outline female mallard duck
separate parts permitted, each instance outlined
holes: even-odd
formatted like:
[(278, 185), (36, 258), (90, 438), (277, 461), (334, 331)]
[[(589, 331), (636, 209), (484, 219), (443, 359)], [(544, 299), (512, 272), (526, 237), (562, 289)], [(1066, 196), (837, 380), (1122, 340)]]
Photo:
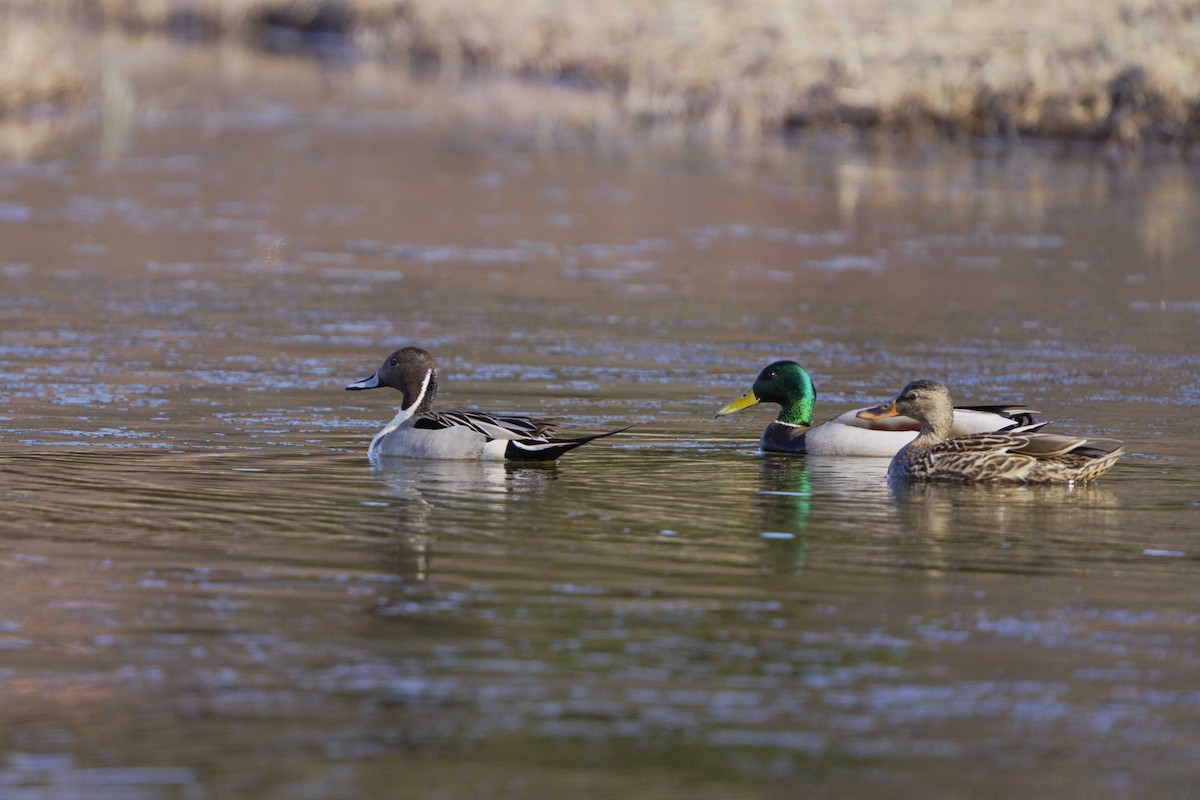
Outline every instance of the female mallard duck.
[(858, 412), (862, 419), (877, 420), (903, 415), (921, 422), (920, 434), (896, 454), (889, 465), (888, 475), (908, 479), (965, 482), (1045, 483), (1091, 481), (1106, 472), (1125, 451), (1120, 441), (1109, 439), (1087, 438), (1038, 433), (982, 433), (951, 438), (953, 408), (950, 392), (943, 384), (929, 380), (918, 380), (907, 385), (892, 402)]
[(389, 386), (402, 392), (402, 404), (395, 418), (374, 436), (368, 451), (369, 456), (451, 459), (500, 459), (514, 461), (552, 461), (568, 451), (596, 439), (618, 433), (625, 429), (576, 438), (555, 438), (553, 424), (547, 420), (463, 411), (432, 411), (432, 404), (438, 388), (436, 363), (428, 351), (415, 347), (405, 347), (392, 352), (372, 376), (348, 385), (346, 390), (363, 390)]
[[(777, 403), (782, 407), (779, 415), (762, 433), (760, 446), (763, 451), (780, 453), (826, 455), (892, 457), (905, 445), (916, 438), (920, 424), (907, 416), (870, 421), (859, 416), (860, 409), (844, 413), (816, 426), (812, 422), (816, 396), (811, 378), (801, 365), (793, 361), (777, 361), (763, 368), (749, 392), (715, 412), (717, 416), (732, 414), (762, 402)], [(952, 435), (998, 431), (1020, 432), (1033, 431), (1048, 423), (1034, 419), (1035, 411), (1019, 406), (989, 405), (954, 408)]]

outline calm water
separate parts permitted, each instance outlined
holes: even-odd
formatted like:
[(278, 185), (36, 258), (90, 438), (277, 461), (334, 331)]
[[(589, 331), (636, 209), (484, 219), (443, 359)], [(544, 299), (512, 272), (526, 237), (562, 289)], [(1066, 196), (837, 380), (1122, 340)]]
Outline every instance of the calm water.
[[(31, 159), (0, 164), (0, 792), (5, 798), (744, 797), (1185, 797), (1200, 778), (1200, 475), (1195, 418), (1200, 408), (1200, 170), (1177, 162), (1111, 169), (1097, 159), (1025, 150), (1005, 159), (940, 148), (857, 149), (822, 142), (756, 155), (531, 141), (445, 113), (437, 90), (365, 71), (324, 74), (308, 65), (196, 50), (157, 73), (149, 53), (113, 57), (104, 119), (82, 125)], [(1124, 438), (1131, 454), (1094, 487), (890, 489), (883, 461), (761, 457), (754, 448), (767, 408), (716, 421), (712, 411), (745, 390), (763, 363), (797, 357), (815, 375), (822, 415), (887, 398), (912, 377), (940, 377), (966, 402), (1026, 401), (1057, 421), (1055, 430)], [(342, 391), (401, 343), (423, 344), (441, 359), (444, 405), (559, 416), (566, 432), (637, 426), (546, 467), (366, 462), (368, 438), (392, 415), (395, 395)]]

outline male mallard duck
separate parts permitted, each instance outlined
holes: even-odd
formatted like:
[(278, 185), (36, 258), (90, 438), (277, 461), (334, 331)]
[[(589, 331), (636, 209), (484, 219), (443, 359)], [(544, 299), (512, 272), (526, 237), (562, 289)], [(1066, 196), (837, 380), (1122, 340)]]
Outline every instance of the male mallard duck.
[(937, 381), (920, 380), (909, 383), (892, 402), (858, 412), (862, 419), (876, 420), (903, 415), (921, 421), (920, 434), (896, 454), (889, 465), (888, 475), (900, 478), (965, 482), (996, 482), (1019, 483), (1084, 482), (1093, 480), (1107, 471), (1125, 451), (1120, 441), (1110, 439), (1087, 438), (1038, 433), (983, 433), (952, 438), (952, 400), (948, 388)]
[[(811, 378), (799, 363), (784, 360), (772, 363), (763, 369), (748, 392), (716, 412), (716, 417), (731, 414), (762, 402), (777, 403), (782, 407), (778, 417), (764, 429), (760, 442), (762, 451), (797, 454), (891, 457), (916, 437), (920, 426), (916, 420), (905, 417), (869, 421), (859, 416), (860, 409), (844, 413), (816, 426), (812, 422), (816, 396)], [(1023, 432), (1036, 430), (1048, 423), (1034, 419), (1035, 412), (1022, 406), (989, 405), (954, 408), (952, 435), (998, 431)]]
[(513, 461), (552, 461), (568, 451), (593, 440), (618, 433), (625, 429), (576, 438), (554, 438), (554, 424), (547, 420), (463, 411), (432, 411), (432, 404), (438, 388), (436, 363), (428, 351), (415, 347), (405, 347), (392, 352), (372, 376), (346, 386), (346, 390), (363, 390), (389, 386), (402, 392), (402, 404), (396, 417), (374, 436), (368, 451), (369, 456), (451, 459), (501, 459)]

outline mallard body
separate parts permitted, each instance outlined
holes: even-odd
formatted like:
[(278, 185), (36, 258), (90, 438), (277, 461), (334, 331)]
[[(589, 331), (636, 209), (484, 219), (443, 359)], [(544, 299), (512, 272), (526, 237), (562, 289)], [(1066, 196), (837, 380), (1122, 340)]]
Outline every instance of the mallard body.
[(906, 416), (921, 421), (921, 432), (894, 456), (889, 466), (888, 476), (903, 479), (962, 482), (1039, 483), (1092, 481), (1108, 471), (1125, 451), (1121, 442), (1112, 439), (1079, 437), (1040, 433), (982, 433), (953, 437), (951, 420), (952, 402), (949, 390), (939, 382), (923, 380), (910, 383), (891, 403), (858, 412), (867, 421)]
[[(816, 395), (811, 379), (801, 365), (792, 361), (779, 361), (764, 367), (749, 392), (717, 411), (717, 416), (732, 414), (762, 402), (777, 403), (781, 406), (780, 415), (765, 428), (760, 438), (760, 449), (773, 453), (879, 457), (892, 457), (903, 447), (917, 437), (921, 424), (908, 416), (869, 420), (859, 416), (861, 409), (846, 412), (817, 425), (811, 425)], [(953, 408), (953, 435), (1001, 431), (1023, 432), (1036, 430), (1048, 423), (1035, 419), (1035, 411), (1019, 405), (984, 405)]]

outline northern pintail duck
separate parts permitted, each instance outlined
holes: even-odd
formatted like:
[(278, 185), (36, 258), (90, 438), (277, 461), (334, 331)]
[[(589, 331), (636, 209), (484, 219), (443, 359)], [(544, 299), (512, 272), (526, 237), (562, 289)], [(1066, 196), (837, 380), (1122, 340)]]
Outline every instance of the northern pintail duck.
[[(869, 420), (858, 415), (862, 408), (846, 412), (816, 426), (812, 425), (816, 396), (812, 380), (804, 368), (794, 361), (782, 360), (768, 365), (760, 372), (751, 389), (741, 397), (718, 410), (716, 416), (729, 415), (763, 402), (780, 404), (779, 416), (765, 428), (759, 441), (762, 451), (778, 453), (851, 456), (892, 457), (904, 446), (917, 437), (921, 424), (906, 416)], [(1016, 433), (1037, 430), (1048, 422), (1035, 420), (1035, 411), (1018, 405), (983, 405), (953, 408), (952, 435), (1004, 431)]]
[(558, 438), (554, 436), (554, 424), (548, 420), (468, 411), (433, 411), (432, 406), (438, 387), (437, 367), (433, 357), (425, 350), (415, 347), (405, 347), (392, 352), (372, 376), (345, 386), (348, 391), (390, 387), (402, 392), (402, 404), (396, 416), (373, 437), (368, 452), (369, 456), (447, 459), (488, 459), (518, 461), (553, 461), (566, 452), (596, 439), (615, 434), (628, 428), (575, 438)]
[(1108, 471), (1125, 451), (1121, 442), (1111, 439), (1075, 437), (1040, 433), (983, 433), (952, 438), (952, 398), (946, 386), (936, 381), (920, 380), (909, 383), (892, 402), (858, 412), (861, 418), (874, 421), (903, 415), (918, 420), (921, 426), (919, 435), (896, 454), (889, 465), (888, 476), (904, 479), (971, 482), (1025, 483), (1084, 482), (1093, 480)]

